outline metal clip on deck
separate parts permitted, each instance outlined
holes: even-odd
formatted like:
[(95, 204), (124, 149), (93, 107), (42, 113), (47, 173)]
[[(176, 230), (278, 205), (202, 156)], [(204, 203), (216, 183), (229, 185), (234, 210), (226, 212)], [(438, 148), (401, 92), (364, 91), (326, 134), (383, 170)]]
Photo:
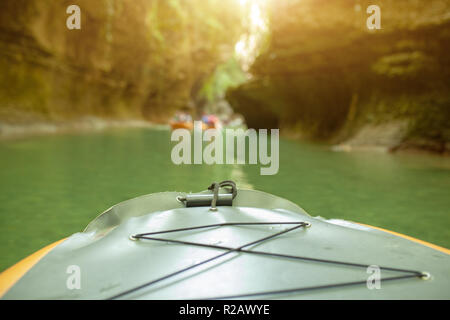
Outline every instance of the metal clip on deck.
[[(237, 189), (235, 183), (232, 181), (225, 181), (218, 183), (213, 183), (208, 189), (214, 192), (211, 194), (199, 193), (201, 194), (189, 194), (183, 197), (179, 196), (177, 200), (184, 203), (186, 207), (190, 207), (211, 206), (210, 211), (217, 211), (217, 206), (232, 206), (232, 203), (237, 194)], [(218, 193), (220, 187), (231, 187), (231, 193)]]
[[(192, 207), (211, 206), (214, 194), (189, 194), (184, 197), (178, 197), (178, 200), (185, 203), (186, 207)], [(219, 206), (232, 206), (232, 194), (219, 194), (216, 205)]]

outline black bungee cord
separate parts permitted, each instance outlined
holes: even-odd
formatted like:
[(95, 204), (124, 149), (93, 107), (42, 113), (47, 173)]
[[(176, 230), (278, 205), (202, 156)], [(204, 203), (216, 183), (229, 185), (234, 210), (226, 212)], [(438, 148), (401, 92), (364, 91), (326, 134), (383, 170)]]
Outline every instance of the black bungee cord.
[[(117, 299), (175, 276), (220, 258), (233, 252), (298, 260), (335, 264), (356, 267), (366, 268), (370, 265), (365, 264), (323, 259), (269, 252), (244, 249), (247, 247), (258, 244), (264, 241), (271, 240), (281, 235), (292, 231), (301, 227), (308, 227), (312, 225), (308, 222), (234, 222), (232, 223), (222, 223), (175, 229), (146, 233), (137, 234), (130, 237), (133, 240), (147, 240), (211, 248), (215, 249), (226, 250), (225, 252), (176, 271), (113, 296), (107, 299)], [(150, 237), (154, 235), (186, 231), (210, 228), (230, 226), (247, 226), (250, 225), (297, 225), (290, 228), (235, 248), (211, 244), (207, 244), (178, 240)], [(361, 284), (365, 284), (366, 280), (362, 281), (346, 282), (308, 287), (292, 288), (288, 289), (240, 294), (205, 299), (232, 299), (267, 295), (286, 294), (305, 291), (348, 286)], [(380, 281), (389, 281), (410, 278), (424, 278), (429, 276), (421, 271), (379, 266), (381, 270), (409, 273), (407, 275), (395, 276), (382, 279)]]
[[(225, 252), (173, 272), (166, 275), (120, 293), (113, 296), (107, 299), (117, 299), (138, 291), (175, 276), (210, 262), (216, 260), (233, 252), (298, 260), (332, 264), (343, 265), (353, 267), (367, 268), (370, 265), (365, 264), (324, 259), (253, 250), (249, 250), (244, 248), (270, 240), (297, 229), (311, 226), (310, 222), (229, 222), (225, 223), (212, 224), (138, 234), (130, 236), (130, 240), (139, 240), (162, 241), (162, 242), (224, 250)], [(257, 225), (295, 225), (295, 226), (243, 245), (236, 248), (211, 244), (207, 244), (187, 241), (153, 237), (154, 235), (187, 231), (211, 228), (239, 226), (255, 226)], [(365, 284), (367, 280), (361, 281), (346, 282), (314, 286), (306, 287), (290, 288), (286, 289), (246, 293), (205, 299), (232, 299), (261, 296), (296, 293), (305, 291)], [(427, 279), (431, 276), (428, 273), (414, 270), (396, 268), (379, 266), (380, 270), (408, 273), (405, 275), (394, 276), (381, 279), (379, 281), (390, 281), (411, 278), (418, 278)], [(219, 188), (227, 187), (231, 187), (231, 202), (237, 196), (237, 188), (233, 181), (228, 180), (218, 183), (214, 183), (207, 189), (212, 191), (213, 195), (211, 201), (211, 211), (217, 211), (217, 202), (219, 198)], [(177, 197), (177, 200), (187, 203), (187, 198)]]

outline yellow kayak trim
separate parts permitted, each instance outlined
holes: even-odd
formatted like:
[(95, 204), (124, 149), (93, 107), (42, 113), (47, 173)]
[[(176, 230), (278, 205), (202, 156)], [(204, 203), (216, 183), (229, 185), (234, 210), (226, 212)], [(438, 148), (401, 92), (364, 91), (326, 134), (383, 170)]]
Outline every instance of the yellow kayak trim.
[[(1, 273), (0, 276), (0, 298), (27, 272), (44, 257), (55, 247), (59, 244), (66, 240), (68, 238), (64, 238), (45, 247), (25, 258)], [(385, 229), (361, 223), (355, 222), (360, 225), (381, 231), (386, 232), (405, 239), (421, 244), (447, 254), (450, 254), (450, 250), (446, 248), (435, 245), (431, 243), (420, 240), (409, 236)]]
[(446, 248), (438, 246), (434, 244), (427, 242), (402, 234), (392, 231), (378, 227), (376, 227), (369, 225), (361, 223), (356, 222), (357, 224), (368, 227), (385, 232), (395, 235), (414, 242), (421, 244), (439, 251), (448, 254), (450, 254), (450, 250)]
[(0, 297), (2, 297), (17, 281), (56, 246), (66, 240), (66, 237), (45, 247), (25, 258), (1, 273), (0, 274)]

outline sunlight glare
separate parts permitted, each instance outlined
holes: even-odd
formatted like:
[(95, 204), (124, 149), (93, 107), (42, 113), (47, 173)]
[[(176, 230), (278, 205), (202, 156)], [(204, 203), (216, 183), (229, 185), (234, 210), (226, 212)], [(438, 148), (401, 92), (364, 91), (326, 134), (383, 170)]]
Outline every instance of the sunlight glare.
[(263, 35), (268, 29), (266, 16), (264, 14), (267, 2), (266, 0), (239, 0), (240, 5), (244, 8), (246, 15), (245, 17), (248, 30), (235, 45), (235, 52), (241, 63), (244, 70), (248, 70), (256, 57), (259, 47), (260, 40), (262, 39)]

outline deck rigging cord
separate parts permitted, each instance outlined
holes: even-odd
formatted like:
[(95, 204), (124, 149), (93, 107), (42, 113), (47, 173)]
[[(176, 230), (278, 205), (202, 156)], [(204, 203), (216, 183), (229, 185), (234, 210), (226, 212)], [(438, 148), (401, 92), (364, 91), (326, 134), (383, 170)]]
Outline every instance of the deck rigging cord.
[[(311, 224), (307, 222), (244, 222), (242, 223), (229, 223), (215, 224), (184, 228), (167, 230), (148, 233), (137, 234), (132, 236), (135, 240), (139, 239), (164, 242), (202, 247), (206, 247), (223, 250), (227, 250), (225, 252), (169, 274), (128, 290), (111, 297), (108, 299), (116, 299), (132, 293), (202, 265), (222, 257), (233, 252), (274, 257), (317, 262), (367, 268), (369, 264), (364, 264), (308, 257), (261, 251), (248, 250), (243, 248), (273, 239), (281, 235), (292, 231), (301, 227), (307, 227)], [(297, 225), (290, 228), (235, 248), (223, 246), (162, 238), (150, 237), (153, 235), (178, 232), (218, 227), (233, 226), (241, 226), (243, 225)], [(339, 283), (308, 287), (292, 288), (288, 289), (240, 294), (220, 297), (208, 298), (206, 299), (231, 299), (265, 295), (284, 294), (312, 290), (349, 286), (352, 285), (364, 284), (368, 281), (360, 281)], [(410, 278), (422, 278), (428, 275), (420, 271), (396, 268), (380, 266), (380, 270), (408, 273), (406, 275), (396, 276), (380, 279), (383, 281), (389, 281)]]
[[(167, 275), (151, 281), (144, 284), (121, 293), (109, 298), (110, 299), (115, 299), (125, 295), (131, 293), (159, 282), (199, 266), (220, 258), (233, 252), (238, 252), (242, 249), (249, 246), (260, 243), (267, 240), (274, 238), (280, 235), (307, 225), (306, 223), (302, 222), (296, 226), (279, 232), (274, 234), (243, 245), (237, 248), (232, 248), (232, 249), (208, 259), (199, 262), (187, 267), (171, 273)], [(139, 239), (138, 235), (135, 235), (134, 238)], [(257, 223), (251, 223), (254, 224), (259, 224)], [(164, 233), (163, 231), (159, 233)]]
[[(247, 247), (261, 243), (265, 241), (272, 240), (282, 235), (300, 228), (312, 226), (309, 222), (229, 222), (174, 229), (138, 234), (129, 237), (133, 240), (146, 240), (217, 249), (226, 251), (222, 253), (196, 263), (140, 285), (115, 295), (107, 299), (117, 299), (151, 286), (162, 281), (183, 273), (218, 259), (234, 252), (239, 253), (289, 259), (349, 266), (354, 267), (366, 268), (370, 265), (365, 264), (332, 260), (285, 254), (245, 249)], [(294, 226), (235, 248), (231, 247), (193, 242), (187, 241), (153, 237), (154, 235), (187, 231), (211, 228), (229, 227), (238, 226), (257, 226), (259, 225), (294, 225)], [(288, 288), (288, 289), (253, 292), (217, 297), (203, 298), (206, 299), (233, 299), (260, 296), (283, 294), (330, 288), (343, 287), (355, 285), (366, 284), (367, 280), (337, 283), (306, 287)], [(406, 274), (379, 279), (382, 281), (390, 281), (411, 278), (420, 278), (425, 279), (429, 278), (429, 274), (421, 271), (379, 266), (379, 269), (388, 271), (401, 272)], [(233, 199), (236, 197), (237, 189), (233, 181), (224, 181), (220, 183), (213, 183), (208, 189), (213, 191), (213, 197), (211, 203), (211, 211), (217, 211), (216, 204), (219, 194), (219, 188), (227, 186), (232, 188)]]

